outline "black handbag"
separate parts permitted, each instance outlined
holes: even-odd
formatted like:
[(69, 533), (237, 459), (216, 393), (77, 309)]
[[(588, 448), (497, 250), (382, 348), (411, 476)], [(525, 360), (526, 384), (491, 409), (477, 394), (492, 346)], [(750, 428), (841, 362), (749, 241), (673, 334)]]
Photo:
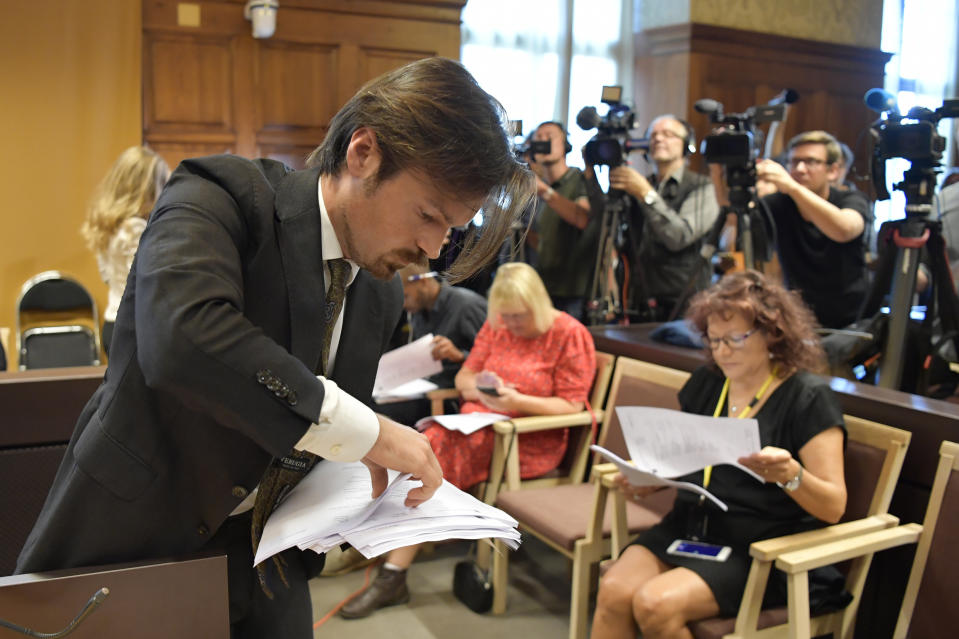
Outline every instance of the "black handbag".
[(492, 608), (493, 594), (493, 589), (488, 572), (481, 569), (474, 560), (468, 559), (457, 563), (454, 570), (453, 585), (454, 596), (475, 612), (480, 613), (488, 612)]

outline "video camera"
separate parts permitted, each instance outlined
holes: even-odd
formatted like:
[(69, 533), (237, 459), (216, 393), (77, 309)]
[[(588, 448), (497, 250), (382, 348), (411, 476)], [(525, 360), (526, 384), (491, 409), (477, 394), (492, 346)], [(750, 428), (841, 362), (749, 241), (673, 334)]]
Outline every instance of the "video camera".
[[(509, 120), (509, 130), (514, 139), (513, 148), (514, 155), (519, 159), (529, 162), (530, 156), (538, 154), (549, 154), (551, 151), (551, 140), (545, 140), (537, 141), (532, 139), (533, 133), (524, 138), (523, 133), (522, 120)], [(516, 141), (517, 138), (523, 138), (519, 141)]]
[(707, 163), (721, 164), (727, 166), (746, 167), (755, 161), (759, 154), (760, 148), (755, 142), (755, 125), (767, 122), (782, 121), (785, 110), (784, 103), (752, 106), (743, 113), (724, 114), (722, 103), (712, 99), (700, 99), (693, 106), (698, 112), (708, 115), (712, 123), (720, 125), (714, 133), (704, 138), (701, 151)]
[[(922, 107), (914, 107), (904, 115), (899, 113), (895, 97), (882, 89), (871, 89), (865, 93), (864, 101), (868, 107), (887, 116), (877, 120), (872, 127), (876, 142), (873, 152), (871, 171), (878, 200), (887, 200), (890, 196), (886, 184), (885, 161), (892, 158), (903, 158), (913, 163), (903, 181), (892, 188), (906, 192), (908, 204), (925, 204), (932, 201), (932, 189), (923, 184), (923, 177), (933, 179), (946, 146), (946, 139), (936, 130), (940, 119), (959, 117), (959, 99), (944, 100), (943, 105), (934, 110)], [(911, 211), (907, 205), (907, 215)]]
[(595, 106), (586, 106), (577, 113), (576, 122), (583, 130), (598, 129), (597, 134), (587, 142), (583, 151), (584, 159), (587, 165), (602, 165), (614, 167), (624, 164), (628, 153), (635, 150), (648, 149), (648, 141), (644, 139), (634, 139), (629, 137), (629, 132), (635, 128), (635, 116), (628, 106), (621, 103), (622, 86), (604, 86), (602, 90), (601, 101), (609, 105), (609, 110), (605, 116), (599, 116)]

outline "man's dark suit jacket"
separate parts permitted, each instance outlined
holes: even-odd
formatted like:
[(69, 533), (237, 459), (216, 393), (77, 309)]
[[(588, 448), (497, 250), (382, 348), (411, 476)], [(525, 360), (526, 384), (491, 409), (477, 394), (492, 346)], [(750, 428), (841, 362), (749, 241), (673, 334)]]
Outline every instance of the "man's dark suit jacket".
[[(316, 169), (292, 173), (278, 162), (219, 156), (183, 162), (170, 179), (143, 234), (117, 319), (110, 360), (104, 381), (83, 411), (40, 516), (19, 558), (18, 573), (170, 556), (199, 550), (258, 481), (272, 458), (288, 453), (319, 415), (324, 388), (316, 378), (324, 324), (324, 290)], [(331, 376), (343, 390), (369, 404), (377, 363), (401, 314), (403, 292), (397, 279), (382, 283), (362, 269), (349, 289), (338, 356)], [(267, 378), (276, 378), (286, 389), (266, 388)]]

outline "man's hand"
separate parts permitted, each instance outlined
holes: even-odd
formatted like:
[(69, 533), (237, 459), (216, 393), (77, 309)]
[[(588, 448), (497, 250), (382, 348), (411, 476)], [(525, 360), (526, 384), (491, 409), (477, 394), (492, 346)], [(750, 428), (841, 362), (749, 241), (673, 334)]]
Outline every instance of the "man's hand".
[(362, 461), (369, 469), (373, 490), (372, 497), (376, 498), (385, 490), (388, 484), (387, 469), (411, 473), (413, 478), (422, 481), (423, 485), (410, 490), (405, 501), (406, 505), (412, 507), (427, 501), (441, 485), (443, 476), (441, 467), (425, 435), (377, 414), (380, 425), (379, 435), (373, 447)]
[(767, 182), (775, 187), (779, 191), (788, 195), (799, 185), (782, 165), (773, 160), (763, 159), (756, 162), (756, 173), (757, 184), (762, 181)]
[(541, 199), (546, 199), (548, 192), (553, 189), (537, 174), (536, 180), (536, 184), (537, 196)]
[(625, 165), (621, 165), (611, 170), (609, 179), (610, 183), (610, 187), (624, 191), (637, 199), (642, 200), (652, 188), (648, 180), (635, 170)]
[(431, 355), (434, 360), (447, 360), (451, 362), (458, 363), (462, 362), (465, 358), (462, 352), (454, 345), (450, 339), (444, 336), (438, 335), (433, 338), (431, 345)]

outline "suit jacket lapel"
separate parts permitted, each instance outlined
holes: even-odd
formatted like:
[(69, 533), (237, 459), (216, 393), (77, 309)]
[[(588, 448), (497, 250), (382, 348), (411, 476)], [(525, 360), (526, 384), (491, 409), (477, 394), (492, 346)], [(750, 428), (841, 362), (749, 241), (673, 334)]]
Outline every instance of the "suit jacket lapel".
[(324, 318), (325, 290), (323, 276), (323, 261), (321, 251), (321, 226), (317, 187), (319, 176), (319, 169), (292, 172), (278, 185), (275, 203), (275, 214), (277, 222), (277, 236), (290, 308), (290, 352), (314, 371), (318, 371), (321, 353)]

